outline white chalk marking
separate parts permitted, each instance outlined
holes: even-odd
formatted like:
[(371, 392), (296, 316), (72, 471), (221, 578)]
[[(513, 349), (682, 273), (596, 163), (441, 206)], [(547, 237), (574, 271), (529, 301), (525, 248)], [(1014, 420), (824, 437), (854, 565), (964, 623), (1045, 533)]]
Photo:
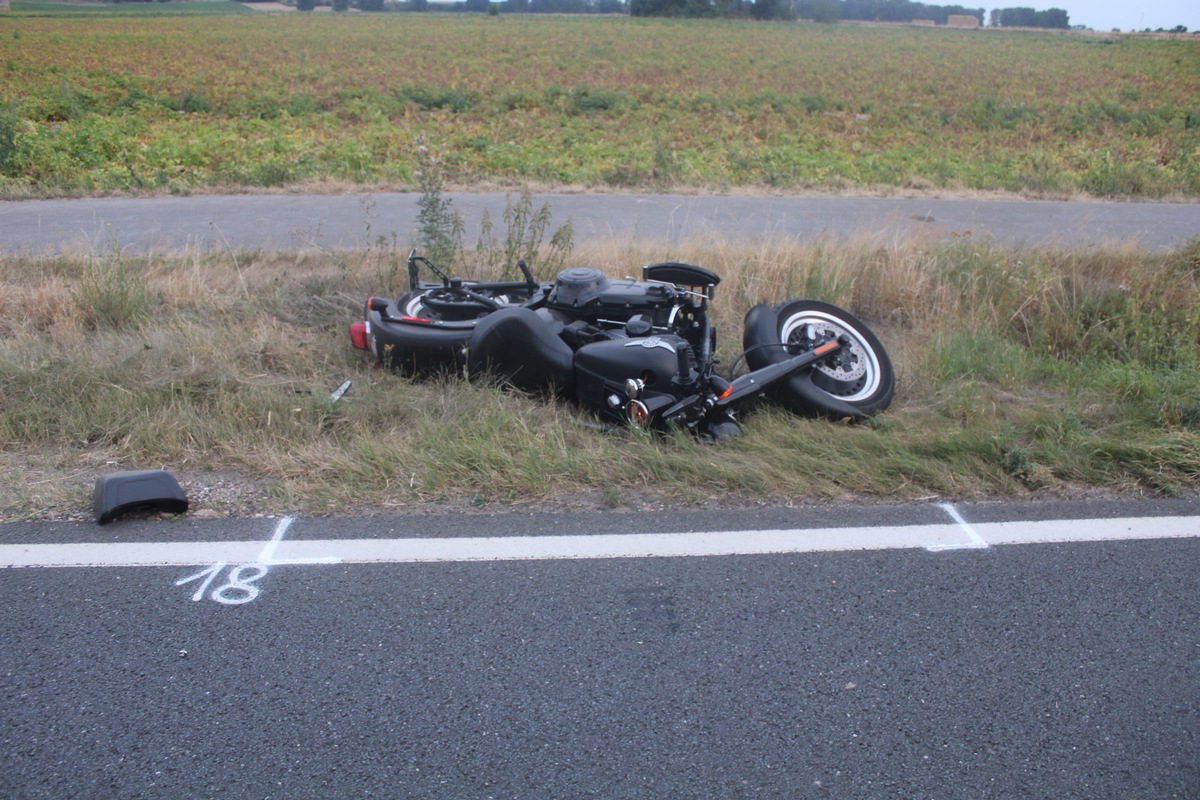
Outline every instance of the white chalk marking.
[[(230, 569), (228, 582), (214, 589), (209, 598), (224, 605), (238, 605), (250, 602), (258, 597), (260, 590), (254, 583), (267, 575), (269, 570), (267, 566), (255, 563), (237, 566)], [(194, 603), (202, 600), (209, 587), (228, 565), (224, 563), (217, 563), (195, 574), (176, 581), (174, 585), (179, 586), (204, 578), (200, 587), (191, 598)], [(247, 571), (254, 571), (248, 578), (243, 574)]]
[[(235, 567), (230, 570), (228, 582), (213, 591), (210, 597), (215, 601), (224, 605), (238, 605), (250, 602), (258, 597), (260, 590), (254, 583), (267, 575), (269, 568), (261, 564), (250, 564)], [(247, 577), (243, 575), (247, 570), (255, 573)]]
[(199, 602), (217, 576), (228, 564), (223, 563), (217, 563), (195, 574), (176, 581), (174, 586), (181, 586), (205, 577), (199, 588), (191, 598), (193, 602)]
[[(958, 524), (943, 523), (912, 526), (600, 535), (369, 539), (278, 540), (270, 552), (271, 564), (358, 563), (414, 563), (525, 560), (628, 558), (753, 555), (868, 550), (962, 547), (963, 527)], [(0, 567), (71, 567), (188, 566), (226, 564), (255, 564), (263, 553), (263, 542), (259, 541), (204, 542), (19, 544), (0, 545)], [(980, 542), (988, 545), (1186, 538), (1200, 537), (1200, 517), (1135, 518), (974, 523), (971, 529)]]
[(938, 505), (951, 517), (968, 536), (969, 541), (962, 543), (947, 543), (926, 545), (926, 549), (932, 552), (960, 549), (985, 549), (989, 547), (988, 543), (982, 539), (960, 514), (951, 503), (942, 503)]
[[(263, 548), (256, 561), (230, 568), (227, 582), (213, 590), (209, 597), (216, 602), (226, 605), (238, 605), (250, 602), (257, 598), (261, 590), (255, 583), (267, 575), (271, 566), (307, 564), (328, 564), (339, 563), (340, 559), (331, 556), (310, 558), (286, 559), (276, 558), (276, 551), (286, 532), (294, 522), (294, 517), (288, 516), (279, 521), (271, 539)], [(195, 602), (202, 600), (208, 589), (224, 569), (228, 566), (228, 562), (219, 562), (199, 572), (176, 581), (174, 585), (179, 586), (204, 578), (199, 588), (191, 598)]]
[(261, 563), (267, 563), (273, 560), (276, 549), (278, 545), (282, 540), (285, 533), (294, 521), (294, 518), (289, 516), (284, 518), (277, 524), (271, 540), (266, 545), (260, 554), (258, 560)]

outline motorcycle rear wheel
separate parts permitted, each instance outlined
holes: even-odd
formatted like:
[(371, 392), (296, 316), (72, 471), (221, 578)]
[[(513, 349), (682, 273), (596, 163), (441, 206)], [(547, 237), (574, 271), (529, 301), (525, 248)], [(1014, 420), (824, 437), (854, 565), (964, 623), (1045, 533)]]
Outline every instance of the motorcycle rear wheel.
[(823, 391), (854, 407), (867, 416), (879, 413), (890, 405), (894, 393), (895, 381), (893, 366), (881, 342), (867, 326), (847, 311), (831, 304), (811, 299), (800, 299), (783, 303), (775, 308), (780, 340), (794, 356), (844, 335), (850, 339), (850, 345), (814, 369), (812, 373), (812, 383)]

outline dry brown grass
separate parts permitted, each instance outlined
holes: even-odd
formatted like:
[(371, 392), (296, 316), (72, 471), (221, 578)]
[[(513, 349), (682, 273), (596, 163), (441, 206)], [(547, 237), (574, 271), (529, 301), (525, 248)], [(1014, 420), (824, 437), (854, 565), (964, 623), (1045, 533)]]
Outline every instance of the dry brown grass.
[[(6, 259), (0, 278), (0, 468), (11, 477), (0, 483), (0, 519), (86, 517), (95, 476), (120, 469), (167, 468), (180, 478), (198, 513), (401, 511), (569, 505), (592, 508), (653, 503), (785, 503), (851, 495), (885, 500), (1061, 491), (1191, 492), (1200, 485), (1199, 252), (1151, 256), (1131, 248), (1069, 252), (1013, 251), (979, 240), (880, 242), (864, 239), (813, 243), (694, 241), (674, 247), (616, 241), (579, 247), (570, 262), (597, 266), (614, 276), (637, 273), (641, 264), (670, 258), (698, 263), (724, 276), (714, 308), (726, 365), (738, 355), (742, 315), (754, 303), (810, 295), (850, 308), (879, 333), (897, 365), (898, 385), (894, 408), (868, 425), (844, 426), (765, 409), (747, 416), (742, 440), (715, 448), (686, 438), (600, 435), (574, 407), (458, 380), (413, 382), (379, 370), (349, 345), (346, 330), (369, 293), (400, 292), (400, 254), (378, 250), (354, 254), (205, 254), (129, 260), (102, 253), (76, 259)], [(347, 378), (355, 385), (337, 405), (327, 395)]]

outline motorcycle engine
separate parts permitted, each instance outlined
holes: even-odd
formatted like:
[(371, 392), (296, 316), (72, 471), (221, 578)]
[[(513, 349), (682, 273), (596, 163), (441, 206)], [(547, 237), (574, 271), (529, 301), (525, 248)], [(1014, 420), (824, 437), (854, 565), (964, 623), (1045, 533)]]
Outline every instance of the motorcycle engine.
[(668, 286), (640, 282), (632, 279), (611, 281), (596, 268), (579, 267), (560, 271), (548, 299), (548, 306), (575, 319), (625, 321), (638, 314), (645, 314), (657, 325), (666, 325), (677, 299), (675, 291)]
[(575, 366), (578, 373), (607, 382), (613, 386), (622, 386), (627, 378), (640, 378), (647, 386), (660, 390), (671, 385), (671, 381), (679, 375), (679, 360), (677, 353), (679, 349), (688, 347), (687, 342), (678, 336), (662, 335), (630, 339), (621, 339), (599, 342), (582, 347), (576, 354)]
[(585, 405), (606, 418), (625, 421), (630, 401), (636, 398), (626, 396), (627, 382), (633, 378), (641, 382), (636, 404), (644, 414), (654, 415), (675, 401), (681, 361), (690, 357), (690, 347), (682, 337), (668, 335), (654, 335), (650, 337), (609, 340), (586, 345), (577, 351), (574, 361), (575, 394)]

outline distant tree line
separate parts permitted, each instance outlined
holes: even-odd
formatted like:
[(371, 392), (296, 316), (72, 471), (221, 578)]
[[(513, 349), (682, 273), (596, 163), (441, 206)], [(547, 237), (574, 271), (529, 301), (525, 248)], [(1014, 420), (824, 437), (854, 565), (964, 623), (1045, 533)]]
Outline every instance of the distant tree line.
[[(909, 0), (463, 0), (456, 2), (440, 2), (436, 0), (388, 0), (385, 7), (385, 0), (328, 0), (336, 11), (345, 11), (352, 5), (363, 11), (382, 11), (386, 8), (416, 11), (458, 11), (492, 13), (576, 13), (623, 14), (651, 17), (746, 17), (763, 20), (800, 18), (826, 23), (847, 20), (906, 23), (924, 19), (944, 26), (951, 15), (976, 17), (984, 25), (985, 9), (952, 5), (935, 5)], [(1070, 28), (1068, 14), (1062, 9), (1038, 10), (1020, 7), (991, 10), (991, 25), (1004, 27)], [(317, 0), (297, 0), (297, 8), (310, 11)]]
[[(401, 0), (397, 2), (381, 0), (353, 0), (353, 6), (362, 11), (372, 12), (389, 10), (443, 12), (520, 13), (574, 13), (623, 14), (628, 10), (624, 0), (504, 0), (497, 2), (490, 0), (461, 0), (457, 2), (442, 2), (426, 0)], [(346, 11), (351, 5), (352, 0), (328, 0), (335, 11)], [(297, 0), (297, 8), (301, 10), (313, 10), (317, 0)]]
[(902, 23), (917, 20), (930, 20), (938, 24), (946, 24), (949, 15), (974, 15), (983, 25), (985, 13), (983, 8), (966, 8), (956, 5), (933, 5), (907, 0), (630, 0), (630, 13), (635, 16), (748, 16), (760, 19), (784, 19), (797, 17), (822, 22), (835, 22), (839, 20), (898, 22)]
[(1016, 8), (994, 9), (991, 13), (991, 25), (998, 27), (1015, 27), (1061, 29), (1069, 29), (1070, 25), (1068, 12), (1062, 9), (1054, 8), (1041, 11), (1026, 7), (1014, 7)]
[(843, 0), (841, 19), (890, 22), (911, 22), (915, 20), (931, 20), (938, 24), (944, 25), (950, 15), (975, 16), (979, 21), (980, 25), (984, 24), (984, 8), (966, 8), (955, 5), (932, 5), (906, 0)]
[(750, 16), (761, 19), (794, 18), (790, 2), (783, 0), (629, 0), (629, 12), (632, 16), (655, 17), (739, 17)]

